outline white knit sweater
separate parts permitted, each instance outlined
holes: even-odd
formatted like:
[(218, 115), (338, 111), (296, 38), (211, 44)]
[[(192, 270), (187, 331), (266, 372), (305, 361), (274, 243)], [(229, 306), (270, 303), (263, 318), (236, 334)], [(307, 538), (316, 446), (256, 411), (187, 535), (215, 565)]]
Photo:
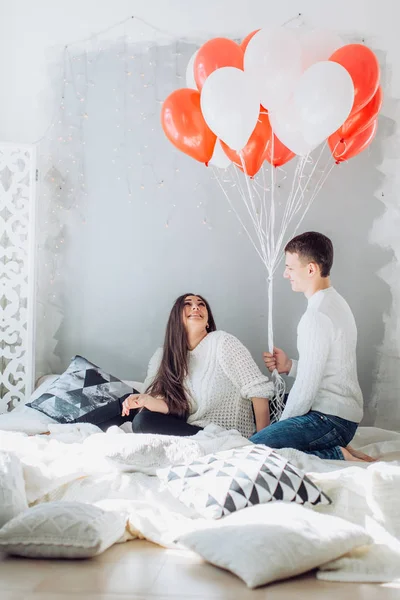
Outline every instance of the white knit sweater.
[(308, 308), (299, 322), (297, 344), (299, 355), (299, 361), (294, 361), (289, 375), (296, 378), (285, 408), (280, 420), (305, 414), (312, 409), (330, 415), (334, 415), (358, 423), (363, 417), (363, 399), (357, 376), (356, 357), (357, 331), (353, 315), (347, 303), (334, 288), (330, 287), (314, 294), (308, 301)]
[[(255, 426), (251, 403), (250, 399), (254, 397), (267, 398), (272, 398), (274, 389), (273, 383), (266, 376), (262, 374), (246, 347), (235, 337), (223, 331), (216, 331), (208, 334), (189, 354), (188, 363), (188, 374), (184, 382), (190, 404), (190, 415), (188, 419), (188, 423), (202, 427), (212, 423), (228, 429), (237, 429), (244, 437), (250, 437), (255, 431)], [(152, 383), (160, 365), (163, 349), (159, 348), (155, 353), (150, 361), (145, 386), (145, 390)]]

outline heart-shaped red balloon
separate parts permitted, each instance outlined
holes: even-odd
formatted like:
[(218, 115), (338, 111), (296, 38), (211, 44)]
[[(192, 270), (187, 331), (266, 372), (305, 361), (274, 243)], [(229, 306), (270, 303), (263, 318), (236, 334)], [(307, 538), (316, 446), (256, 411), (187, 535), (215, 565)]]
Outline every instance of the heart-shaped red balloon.
[(203, 163), (207, 164), (212, 157), (216, 141), (216, 135), (210, 130), (205, 121), (200, 106), (200, 93), (196, 90), (184, 88), (172, 92), (166, 99), (163, 104), (161, 114), (161, 121), (164, 132), (169, 140), (173, 143), (175, 147), (195, 159)]

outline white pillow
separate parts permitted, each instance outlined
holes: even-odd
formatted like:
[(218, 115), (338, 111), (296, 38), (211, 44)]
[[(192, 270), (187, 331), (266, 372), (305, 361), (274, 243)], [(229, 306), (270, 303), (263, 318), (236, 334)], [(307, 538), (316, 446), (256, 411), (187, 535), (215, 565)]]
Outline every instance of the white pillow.
[(166, 469), (161, 469), (156, 473), (168, 487), (172, 494), (189, 507), (193, 508), (206, 518), (218, 519), (233, 512), (256, 504), (281, 500), (303, 504), (330, 504), (330, 500), (322, 490), (307, 477), (307, 475), (267, 446), (251, 444), (243, 447), (217, 452), (198, 459), (190, 463), (186, 460), (184, 465), (173, 465)]
[(201, 556), (210, 563), (233, 572), (252, 588), (274, 581), (298, 575), (343, 555), (357, 547), (369, 544), (373, 541), (364, 529), (340, 518), (318, 513), (295, 503), (277, 502), (259, 505), (236, 512), (206, 528), (190, 532), (180, 537), (178, 541)]
[(125, 532), (126, 517), (117, 512), (107, 512), (93, 505), (76, 502), (51, 502), (37, 505), (29, 509), (6, 524), (0, 532), (0, 550), (10, 554), (34, 558), (87, 558), (99, 554), (118, 541)]
[[(0, 415), (0, 430), (7, 431), (16, 431), (23, 432), (29, 435), (34, 435), (49, 432), (49, 423), (57, 423), (54, 419), (34, 409), (27, 406), (23, 403), (19, 403), (16, 408), (9, 412)], [(32, 401), (44, 394), (60, 375), (48, 375), (39, 379), (40, 384), (27, 401)]]
[(22, 465), (18, 457), (14, 454), (10, 452), (0, 451), (0, 529), (6, 523), (27, 509), (28, 505), (26, 496)]

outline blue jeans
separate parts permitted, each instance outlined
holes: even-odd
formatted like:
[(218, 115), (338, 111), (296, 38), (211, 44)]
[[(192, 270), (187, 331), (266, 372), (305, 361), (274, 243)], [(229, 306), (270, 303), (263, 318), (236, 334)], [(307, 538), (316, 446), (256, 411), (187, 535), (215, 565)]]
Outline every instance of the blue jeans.
[(286, 419), (272, 424), (253, 435), (250, 439), (253, 443), (262, 444), (277, 449), (289, 447), (309, 454), (313, 454), (323, 459), (336, 460), (345, 460), (339, 447), (346, 447), (354, 436), (359, 424), (332, 415), (328, 415), (315, 411), (311, 411), (305, 415)]

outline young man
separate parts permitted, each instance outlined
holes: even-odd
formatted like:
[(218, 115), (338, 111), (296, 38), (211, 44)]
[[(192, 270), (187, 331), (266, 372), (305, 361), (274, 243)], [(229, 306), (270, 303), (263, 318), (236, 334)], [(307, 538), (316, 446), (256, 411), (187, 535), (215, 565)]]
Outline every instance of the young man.
[(291, 360), (282, 349), (275, 348), (273, 354), (264, 353), (264, 362), (271, 373), (276, 367), (279, 372), (294, 377), (295, 381), (280, 420), (252, 436), (251, 441), (275, 448), (291, 447), (326, 459), (369, 460), (368, 456), (355, 451), (349, 445), (363, 416), (363, 397), (357, 378), (356, 357), (357, 329), (353, 315), (347, 303), (331, 285), (330, 274), (333, 261), (333, 248), (331, 240), (322, 234), (309, 231), (292, 239), (285, 248), (286, 262), (284, 277), (289, 280), (293, 291), (304, 293), (308, 301), (308, 307), (299, 323), (297, 333), (299, 360)]

